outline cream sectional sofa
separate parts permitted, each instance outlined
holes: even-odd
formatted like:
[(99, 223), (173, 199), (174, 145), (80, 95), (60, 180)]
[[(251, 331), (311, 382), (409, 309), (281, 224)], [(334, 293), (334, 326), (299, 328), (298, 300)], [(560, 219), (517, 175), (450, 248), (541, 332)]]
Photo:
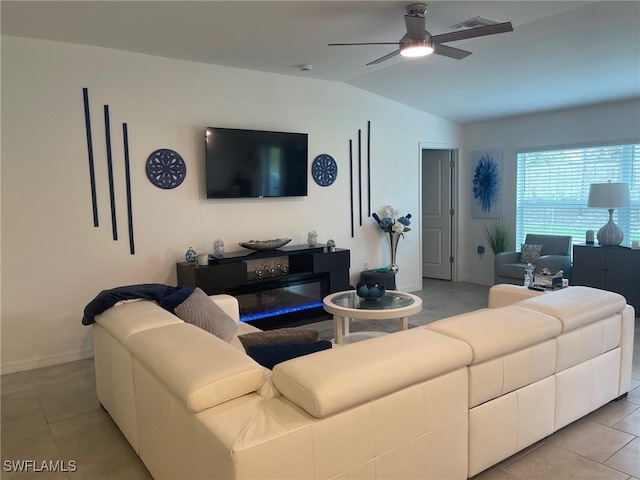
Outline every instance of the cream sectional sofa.
[[(574, 287), (542, 294), (511, 285), (497, 285), (490, 289), (489, 307), (420, 327), (300, 357), (277, 365), (271, 373), (246, 356), (236, 336), (229, 344), (187, 323), (148, 301), (136, 301), (112, 307), (97, 317), (93, 327), (97, 390), (100, 401), (156, 479), (359, 478), (466, 478), (474, 475), (627, 392), (630, 386), (635, 312), (620, 295), (586, 287)], [(210, 297), (237, 321), (237, 300), (224, 294)], [(254, 329), (240, 323), (237, 335)]]

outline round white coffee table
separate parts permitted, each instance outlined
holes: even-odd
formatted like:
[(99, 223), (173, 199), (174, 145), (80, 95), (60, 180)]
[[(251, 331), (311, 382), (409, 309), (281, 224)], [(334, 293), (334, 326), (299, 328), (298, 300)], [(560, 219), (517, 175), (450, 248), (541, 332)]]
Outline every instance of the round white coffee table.
[(395, 291), (387, 291), (381, 299), (374, 301), (364, 300), (358, 297), (355, 290), (332, 293), (323, 299), (324, 309), (333, 315), (334, 323), (334, 341), (337, 345), (346, 343), (349, 336), (349, 319), (354, 318), (369, 320), (387, 320), (398, 319), (400, 330), (408, 330), (408, 317), (418, 313), (422, 310), (422, 299), (412, 294)]

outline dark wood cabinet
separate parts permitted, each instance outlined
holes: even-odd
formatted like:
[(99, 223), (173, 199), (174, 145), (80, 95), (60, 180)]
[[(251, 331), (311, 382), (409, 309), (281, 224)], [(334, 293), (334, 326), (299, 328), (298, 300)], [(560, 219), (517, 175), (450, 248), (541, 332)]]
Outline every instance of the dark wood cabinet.
[[(327, 247), (310, 247), (303, 245), (299, 246), (283, 247), (279, 249), (259, 252), (245, 251), (227, 253), (222, 257), (210, 256), (209, 265), (202, 266), (181, 262), (177, 264), (177, 279), (180, 286), (198, 287), (209, 295), (223, 293), (235, 296), (239, 302), (241, 320), (249, 322), (261, 328), (271, 328), (287, 325), (299, 324), (320, 316), (328, 318), (321, 301), (327, 294), (350, 289), (349, 273), (350, 265), (350, 250), (338, 249), (327, 251)], [(286, 274), (282, 271), (273, 275), (258, 276), (255, 269), (258, 264), (277, 262), (279, 257), (288, 257), (282, 263), (288, 264), (288, 270)]]
[(573, 252), (572, 285), (582, 285), (611, 291), (621, 294), (627, 299), (627, 303), (633, 306), (636, 311), (636, 315), (640, 315), (640, 251), (620, 246), (613, 247), (590, 245), (574, 245)]

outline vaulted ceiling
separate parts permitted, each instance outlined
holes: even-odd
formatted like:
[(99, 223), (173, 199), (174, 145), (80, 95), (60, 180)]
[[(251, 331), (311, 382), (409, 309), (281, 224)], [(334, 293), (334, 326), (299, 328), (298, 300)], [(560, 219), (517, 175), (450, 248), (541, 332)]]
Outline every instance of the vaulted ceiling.
[[(398, 41), (406, 31), (403, 16), (410, 1), (1, 1), (1, 34), (92, 45), (231, 67), (343, 82), (461, 124), (640, 97), (640, 1), (430, 1), (426, 17), (427, 29), (433, 36), (454, 30), (453, 25), (478, 16), (513, 24), (513, 32), (447, 44), (474, 52), (462, 61), (436, 55), (413, 59), (397, 56), (376, 66), (365, 64), (396, 49), (392, 45), (328, 47), (327, 43)], [(301, 70), (299, 65), (312, 65), (312, 70)]]

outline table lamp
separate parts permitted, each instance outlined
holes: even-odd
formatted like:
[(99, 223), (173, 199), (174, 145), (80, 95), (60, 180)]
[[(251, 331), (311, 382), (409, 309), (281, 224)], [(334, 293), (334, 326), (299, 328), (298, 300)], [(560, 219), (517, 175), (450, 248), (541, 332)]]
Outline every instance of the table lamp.
[(609, 221), (597, 232), (597, 238), (600, 245), (611, 246), (617, 246), (623, 241), (623, 231), (613, 222), (613, 214), (615, 207), (628, 207), (630, 204), (629, 184), (625, 183), (609, 183), (595, 183), (590, 185), (588, 201), (588, 207), (594, 207), (607, 208), (609, 212)]

